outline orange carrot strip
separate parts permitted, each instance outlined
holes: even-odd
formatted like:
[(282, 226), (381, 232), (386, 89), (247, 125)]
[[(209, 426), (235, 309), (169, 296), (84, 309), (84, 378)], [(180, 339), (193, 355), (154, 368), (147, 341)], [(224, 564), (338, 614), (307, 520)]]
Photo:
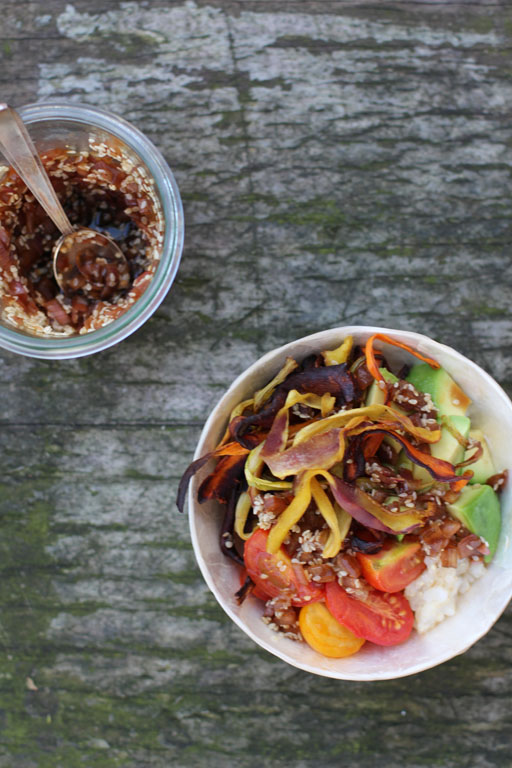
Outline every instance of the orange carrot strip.
[(363, 452), (365, 460), (367, 460), (374, 456), (380, 447), (384, 437), (382, 434), (377, 434), (375, 435), (371, 435), (366, 438), (363, 448)]
[[(176, 502), (179, 511), (183, 513), (186, 495), (189, 483), (194, 474), (206, 464), (211, 458), (226, 457), (235, 457), (235, 461), (224, 462), (220, 469), (222, 471), (229, 467), (236, 465), (237, 457), (241, 458), (248, 455), (249, 449), (245, 448), (235, 441), (219, 446), (217, 449), (206, 454), (192, 462), (185, 471), (180, 481)], [(210, 477), (215, 475), (216, 469), (211, 473)], [(222, 464), (222, 459), (217, 465), (217, 467)]]
[(365, 347), (366, 362), (369, 371), (374, 378), (380, 382), (384, 380), (376, 361), (373, 346), (376, 339), (400, 348), (410, 353), (419, 359), (435, 368), (439, 368), (440, 364), (436, 361), (423, 355), (415, 349), (384, 334), (377, 333), (371, 336), (367, 341)]
[(238, 443), (233, 441), (220, 446), (215, 450), (211, 453), (211, 457), (224, 456), (237, 456), (246, 455), (249, 453), (249, 449), (244, 447)]
[(365, 347), (366, 362), (368, 370), (375, 380), (379, 382), (384, 382), (384, 379), (380, 371), (376, 361), (373, 347), (373, 343), (377, 336), (376, 334), (370, 337), (367, 341)]

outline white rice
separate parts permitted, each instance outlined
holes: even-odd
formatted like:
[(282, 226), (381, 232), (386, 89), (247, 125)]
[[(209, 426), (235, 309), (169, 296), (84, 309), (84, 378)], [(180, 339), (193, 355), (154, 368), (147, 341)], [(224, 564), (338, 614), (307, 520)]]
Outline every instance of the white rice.
[(468, 558), (459, 559), (457, 568), (443, 567), (440, 562), (440, 556), (432, 557), (427, 556), (425, 560), (426, 568), (418, 578), (405, 588), (405, 594), (415, 614), (415, 629), (422, 634), (430, 629), (447, 617), (455, 614), (458, 595), (466, 592), (474, 581), (482, 576), (485, 571), (485, 566), (481, 560), (473, 561)]

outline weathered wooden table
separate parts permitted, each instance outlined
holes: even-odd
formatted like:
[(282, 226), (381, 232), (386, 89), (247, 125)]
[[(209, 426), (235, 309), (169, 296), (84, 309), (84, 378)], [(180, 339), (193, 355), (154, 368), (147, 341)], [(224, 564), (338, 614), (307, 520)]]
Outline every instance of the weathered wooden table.
[(462, 657), (414, 677), (377, 684), (338, 682), (301, 673), (261, 651), (226, 618), (205, 586), (193, 559), (187, 521), (173, 507), (177, 480), (190, 459), (204, 419), (231, 380), (262, 353), (300, 335), (349, 322), (419, 330), (457, 348), (488, 370), (512, 393), (511, 171), (512, 167), (512, 8), (510, 2), (378, 2), (146, 0), (142, 2), (4, 0), (1, 5), (0, 99), (16, 105), (57, 96), (107, 107), (133, 122), (162, 149), (180, 184), (186, 215), (186, 245), (177, 281), (157, 314), (132, 337), (110, 351), (77, 361), (50, 363), (0, 353), (2, 470), (0, 484), (0, 767), (5, 768), (122, 768), (306, 766), (427, 766), (487, 768), (512, 765), (512, 612), (506, 613), (488, 635)]

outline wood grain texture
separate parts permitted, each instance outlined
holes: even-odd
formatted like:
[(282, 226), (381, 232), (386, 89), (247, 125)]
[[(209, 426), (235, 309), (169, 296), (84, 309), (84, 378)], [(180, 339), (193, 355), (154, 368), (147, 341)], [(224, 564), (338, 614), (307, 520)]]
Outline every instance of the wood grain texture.
[(512, 275), (510, 270), (512, 135), (510, 130), (512, 10), (508, 2), (214, 2), (126, 2), (49, 0), (45, 2), (2, 2), (0, 87), (3, 99), (15, 104), (58, 97), (105, 106), (135, 123), (162, 149), (178, 180), (186, 210), (186, 245), (178, 278), (164, 304), (144, 327), (118, 347), (90, 358), (52, 364), (0, 353), (2, 479), (0, 483), (0, 768), (200, 768), (280, 766), (487, 768), (511, 766), (512, 619), (509, 610), (485, 638), (462, 657), (415, 677), (378, 684), (336, 682), (298, 672), (256, 648), (221, 612), (200, 577), (193, 558), (186, 519), (172, 505), (178, 479), (191, 457), (201, 426), (215, 402), (235, 376), (267, 350), (307, 333), (346, 323), (369, 323), (420, 331), (452, 345), (487, 369), (512, 394)]

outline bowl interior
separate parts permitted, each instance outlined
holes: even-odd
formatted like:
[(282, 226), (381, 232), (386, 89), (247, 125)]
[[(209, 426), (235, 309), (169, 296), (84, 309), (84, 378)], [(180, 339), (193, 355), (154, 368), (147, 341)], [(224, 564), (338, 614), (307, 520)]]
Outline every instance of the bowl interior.
[[(292, 641), (269, 629), (261, 620), (261, 603), (250, 596), (241, 607), (237, 605), (234, 594), (239, 587), (239, 569), (221, 554), (218, 544), (218, 532), (222, 514), (221, 506), (212, 501), (201, 505), (196, 502), (198, 485), (211, 468), (206, 467), (194, 478), (189, 491), (189, 510), (192, 540), (197, 560), (206, 581), (224, 610), (259, 645), (294, 666), (318, 674), (340, 679), (363, 680), (384, 680), (412, 674), (435, 666), (463, 652), (487, 632), (503, 611), (512, 596), (512, 555), (509, 544), (512, 533), (511, 490), (507, 487), (501, 497), (503, 523), (498, 551), (485, 573), (458, 601), (457, 613), (423, 635), (413, 632), (407, 643), (385, 649), (368, 643), (356, 655), (343, 659), (327, 659), (304, 644)], [(512, 464), (508, 443), (512, 428), (512, 403), (498, 384), (478, 366), (452, 349), (416, 333), (369, 327), (355, 326), (324, 331), (291, 343), (267, 354), (236, 379), (214, 410), (205, 425), (196, 450), (195, 459), (214, 448), (223, 433), (232, 408), (266, 383), (280, 368), (288, 355), (300, 360), (310, 353), (336, 347), (350, 333), (357, 343), (363, 343), (372, 333), (382, 332), (415, 348), (432, 357), (448, 370), (472, 400), (468, 414), (486, 435), (497, 470), (507, 469), (512, 472)], [(391, 365), (416, 361), (413, 357), (399, 349), (386, 345), (385, 354)]]

